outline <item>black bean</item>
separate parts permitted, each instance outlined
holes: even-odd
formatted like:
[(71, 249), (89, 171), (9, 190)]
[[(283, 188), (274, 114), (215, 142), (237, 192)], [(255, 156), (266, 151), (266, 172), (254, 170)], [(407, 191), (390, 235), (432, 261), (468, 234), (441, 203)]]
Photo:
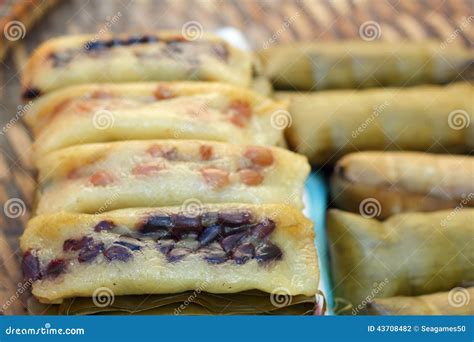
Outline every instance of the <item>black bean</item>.
[(133, 251), (136, 251), (141, 249), (141, 246), (130, 242), (122, 241), (117, 241), (113, 243), (116, 244), (117, 244), (128, 248)]
[(54, 260), (50, 261), (46, 268), (45, 274), (49, 277), (54, 278), (58, 277), (58, 276), (64, 272), (66, 268), (66, 264), (65, 260), (61, 259), (52, 259)]
[(216, 212), (206, 212), (202, 214), (201, 219), (201, 224), (206, 227), (214, 225), (218, 222), (218, 213)]
[(216, 239), (221, 233), (221, 226), (217, 225), (213, 225), (213, 226), (206, 227), (201, 234), (198, 239), (200, 245), (204, 246), (210, 243)]
[(170, 262), (175, 262), (180, 260), (186, 256), (187, 255), (191, 253), (191, 250), (190, 250), (186, 248), (177, 247), (168, 252), (167, 256), (167, 260)]
[(264, 220), (255, 225), (252, 229), (252, 237), (258, 239), (264, 239), (266, 238), (274, 231), (275, 227), (275, 222), (272, 220), (265, 218)]
[(88, 262), (94, 260), (104, 249), (104, 244), (101, 242), (97, 242), (99, 243), (95, 243), (84, 246), (81, 250), (78, 256), (78, 260), (80, 263), (84, 262)]
[(94, 231), (97, 232), (105, 231), (109, 231), (115, 227), (115, 224), (111, 221), (107, 220), (103, 220), (96, 224), (95, 228), (94, 226)]
[(109, 40), (105, 42), (104, 41), (104, 46), (108, 48), (113, 47), (120, 46), (122, 45), (122, 41), (121, 40), (117, 38), (114, 38)]
[(220, 243), (222, 247), (226, 253), (230, 253), (246, 235), (246, 233), (239, 233), (237, 234), (231, 235), (221, 240)]
[(154, 234), (158, 235), (157, 238), (162, 238), (170, 235), (171, 233), (170, 229), (173, 225), (171, 217), (163, 214), (164, 215), (154, 215), (149, 217), (142, 226), (139, 231), (143, 234)]
[(188, 216), (185, 214), (177, 214), (172, 216), (173, 227), (172, 228), (172, 232), (175, 236), (180, 237), (185, 235), (189, 233), (201, 233), (202, 229), (201, 221), (199, 216)]
[(155, 36), (147, 35), (140, 37), (140, 43), (150, 43), (157, 42), (158, 40)]
[(41, 95), (41, 91), (37, 88), (28, 87), (30, 88), (26, 88), (22, 94), (22, 98), (27, 100), (29, 99), (33, 99)]
[(221, 249), (211, 249), (205, 253), (204, 254), (204, 258), (208, 263), (215, 264), (220, 264), (226, 262), (228, 258), (226, 253)]
[(24, 253), (22, 261), (22, 268), (23, 274), (26, 280), (35, 281), (41, 278), (40, 267), (40, 265), (38, 257), (32, 254), (31, 251), (28, 251)]
[(223, 236), (227, 236), (239, 233), (246, 232), (250, 231), (250, 228), (254, 226), (251, 225), (241, 225), (243, 226), (238, 226), (232, 227), (228, 226), (224, 226), (222, 229)]
[(274, 260), (280, 260), (282, 257), (282, 252), (280, 248), (274, 244), (270, 242), (267, 241), (262, 244), (257, 248), (255, 253), (255, 257), (257, 261), (261, 263)]
[(131, 251), (127, 248), (123, 246), (117, 245), (112, 245), (112, 246), (106, 249), (103, 253), (106, 258), (111, 261), (113, 260), (124, 261), (124, 262), (129, 260), (132, 256), (132, 255)]
[(99, 50), (105, 48), (105, 46), (103, 42), (101, 41), (90, 41), (85, 44), (84, 47), (86, 51), (90, 51)]
[(253, 222), (253, 218), (252, 214), (248, 211), (225, 211), (219, 213), (219, 222), (224, 225), (233, 226), (238, 226), (245, 225)]
[(92, 243), (93, 242), (93, 238), (88, 236), (85, 236), (79, 239), (68, 239), (64, 241), (63, 246), (63, 251), (67, 252), (70, 251), (77, 251)]
[(124, 45), (128, 45), (139, 44), (140, 42), (140, 37), (129, 37), (128, 39), (124, 39), (122, 43)]
[(166, 255), (167, 254), (168, 254), (171, 249), (174, 248), (175, 244), (174, 240), (170, 240), (168, 239), (166, 240), (165, 239), (157, 241), (157, 247), (160, 252)]
[(255, 254), (255, 250), (254, 246), (250, 243), (246, 243), (237, 247), (233, 253), (233, 257), (234, 261), (238, 264), (244, 264), (249, 260), (253, 258)]

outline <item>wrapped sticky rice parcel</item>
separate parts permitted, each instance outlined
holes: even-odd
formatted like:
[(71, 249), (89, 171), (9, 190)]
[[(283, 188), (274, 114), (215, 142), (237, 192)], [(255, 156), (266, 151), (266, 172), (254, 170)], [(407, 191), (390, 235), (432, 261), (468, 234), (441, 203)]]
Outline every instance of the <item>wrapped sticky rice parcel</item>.
[(462, 46), (450, 45), (449, 49), (443, 48), (442, 43), (433, 41), (415, 42), (349, 41), (338, 41), (334, 42), (307, 42), (277, 45), (259, 52), (264, 66), (265, 73), (277, 89), (318, 90), (322, 89), (375, 87), (386, 86), (404, 86), (431, 83), (445, 83), (457, 78), (462, 74), (466, 78), (470, 64), (474, 58), (472, 52)]
[(377, 298), (396, 296), (413, 296), (449, 290), (464, 282), (473, 281), (474, 250), (472, 246), (474, 241), (474, 209), (463, 209), (454, 211), (449, 210), (430, 213), (411, 213), (395, 215), (383, 222), (338, 210), (330, 210), (328, 217), (328, 235), (330, 242), (330, 258), (334, 296), (350, 303), (354, 307)]
[(467, 288), (457, 287), (445, 292), (440, 292), (428, 295), (414, 296), (401, 296), (386, 298), (377, 298), (372, 302), (367, 305), (367, 313), (373, 315), (474, 315), (474, 305), (470, 302), (470, 298), (474, 298), (474, 287)]

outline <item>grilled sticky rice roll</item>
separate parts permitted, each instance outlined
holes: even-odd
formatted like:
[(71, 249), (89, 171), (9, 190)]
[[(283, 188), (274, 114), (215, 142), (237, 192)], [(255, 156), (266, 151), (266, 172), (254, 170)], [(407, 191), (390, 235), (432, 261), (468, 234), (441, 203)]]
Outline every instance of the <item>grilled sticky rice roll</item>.
[(397, 296), (414, 296), (449, 290), (464, 282), (474, 281), (472, 268), (474, 261), (474, 250), (472, 246), (474, 239), (474, 209), (463, 209), (439, 211), (430, 213), (408, 213), (395, 215), (382, 222), (355, 214), (334, 209), (329, 211), (327, 228), (329, 241), (334, 297), (350, 303), (354, 307), (373, 298), (381, 298)]
[(38, 192), (37, 214), (52, 213), (58, 211), (93, 213), (122, 208), (179, 205), (194, 207), (202, 203), (238, 202), (243, 203), (286, 203), (299, 208), (303, 207), (302, 199), (305, 180), (311, 168), (305, 157), (281, 148), (230, 144), (206, 141), (182, 140), (155, 140), (153, 141), (131, 141), (97, 144), (78, 145), (50, 153), (38, 162), (40, 186)]
[(97, 215), (70, 213), (65, 212), (38, 216), (30, 220), (21, 239), (21, 246), (23, 253), (22, 268), (26, 279), (32, 282), (32, 293), (42, 303), (61, 303), (64, 299), (76, 297), (93, 297), (98, 288), (107, 288), (115, 296), (157, 294), (175, 294), (198, 289), (213, 294), (233, 294), (253, 290), (261, 291), (268, 294), (283, 293), (289, 296), (315, 296), (318, 290), (319, 274), (312, 223), (299, 210), (287, 205), (218, 204), (214, 205), (205, 205), (199, 213), (188, 214), (179, 207), (146, 208), (117, 210)]
[(392, 42), (337, 41), (339, 42), (306, 42), (277, 45), (267, 49), (261, 50), (259, 54), (264, 65), (265, 72), (277, 89), (319, 90), (321, 89), (402, 86), (430, 83), (445, 83), (460, 78), (460, 73), (465, 78), (472, 76), (474, 54), (470, 50), (458, 45), (451, 45), (447, 48), (443, 47), (442, 43), (433, 41), (396, 43)]
[(457, 287), (447, 292), (440, 292), (432, 294), (411, 297), (409, 296), (401, 296), (386, 298), (376, 298), (367, 305), (367, 312), (371, 315), (451, 315), (474, 315), (474, 306), (470, 302), (474, 296), (474, 287), (467, 288)]
[(37, 156), (56, 149), (78, 144), (137, 139), (200, 139), (230, 142), (240, 144), (285, 145), (282, 130), (273, 124), (272, 115), (287, 108), (287, 103), (273, 101), (254, 92), (229, 85), (217, 83), (187, 82), (172, 82), (168, 83), (147, 83), (114, 85), (104, 84), (82, 85), (56, 91), (41, 98), (31, 104), (25, 118), (32, 128), (36, 138), (34, 149)]
[(211, 34), (204, 34), (196, 39), (188, 39), (179, 32), (164, 31), (151, 34), (138, 36), (131, 35), (109, 36), (98, 39), (91, 35), (75, 35), (59, 37), (46, 41), (32, 55), (22, 74), (23, 99), (31, 99), (57, 89), (76, 84), (109, 82), (114, 83), (144, 81), (194, 80), (223, 82), (245, 87), (251, 86), (253, 58), (251, 54), (234, 47), (223, 40)]
[(380, 209), (376, 217), (382, 219), (401, 212), (422, 211), (434, 211), (452, 208), (459, 206), (474, 207), (474, 183), (472, 175), (474, 171), (474, 157), (468, 156), (432, 154), (417, 152), (359, 152), (347, 155), (337, 162), (331, 181), (332, 199), (336, 207), (347, 211), (360, 212), (362, 203), (369, 198), (376, 200), (380, 205)]
[(406, 150), (459, 153), (469, 153), (474, 147), (474, 126), (468, 122), (474, 122), (474, 107), (472, 99), (474, 95), (474, 86), (466, 81), (446, 86), (421, 86), (399, 89), (393, 88), (357, 90), (339, 90), (314, 93), (295, 94), (290, 92), (278, 93), (277, 98), (290, 98), (289, 112), (292, 118), (292, 124), (287, 131), (288, 144), (298, 152), (304, 154), (315, 164), (335, 163), (338, 158), (350, 152), (372, 150)]

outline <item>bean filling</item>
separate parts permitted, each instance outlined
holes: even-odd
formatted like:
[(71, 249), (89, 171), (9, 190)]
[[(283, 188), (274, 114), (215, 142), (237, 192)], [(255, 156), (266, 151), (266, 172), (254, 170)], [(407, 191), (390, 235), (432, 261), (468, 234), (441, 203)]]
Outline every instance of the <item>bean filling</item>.
[[(140, 253), (143, 247), (154, 245), (157, 251), (163, 255), (169, 263), (175, 263), (184, 260), (188, 255), (193, 254), (197, 255), (210, 264), (219, 264), (231, 262), (241, 265), (255, 259), (260, 265), (282, 259), (282, 250), (276, 245), (268, 240), (275, 228), (275, 222), (268, 218), (257, 220), (250, 211), (245, 210), (219, 211), (217, 212), (205, 212), (199, 215), (188, 215), (184, 213), (172, 214), (157, 214), (151, 215), (141, 222), (137, 230), (127, 234), (121, 234), (119, 227), (113, 222), (109, 220), (104, 220), (97, 223), (93, 229), (99, 237), (85, 236), (75, 239), (66, 239), (63, 244), (64, 257), (54, 259), (42, 266), (38, 257), (38, 250), (29, 250), (23, 255), (22, 266), (24, 276), (31, 281), (56, 278), (67, 270), (69, 261), (76, 259), (79, 263), (90, 263), (102, 255), (103, 259), (108, 262), (126, 262), (132, 259), (135, 253)], [(100, 239), (101, 234), (112, 234), (116, 235), (116, 240), (104, 242)]]
[[(224, 43), (213, 42), (205, 40), (197, 41), (188, 40), (182, 36), (177, 36), (173, 38), (162, 38), (150, 35), (138, 37), (131, 37), (122, 39), (114, 38), (107, 40), (96, 40), (87, 42), (79, 49), (71, 48), (53, 52), (49, 55), (53, 68), (64, 67), (70, 64), (79, 52), (93, 57), (97, 57), (101, 55), (105, 55), (113, 48), (131, 46), (157, 44), (159, 43), (164, 44), (162, 53), (163, 57), (173, 57), (185, 55), (188, 56), (189, 62), (194, 64), (195, 54), (192, 54), (190, 49), (204, 49), (219, 59), (226, 62), (228, 61), (230, 53), (227, 47)], [(139, 53), (137, 56), (141, 56)]]

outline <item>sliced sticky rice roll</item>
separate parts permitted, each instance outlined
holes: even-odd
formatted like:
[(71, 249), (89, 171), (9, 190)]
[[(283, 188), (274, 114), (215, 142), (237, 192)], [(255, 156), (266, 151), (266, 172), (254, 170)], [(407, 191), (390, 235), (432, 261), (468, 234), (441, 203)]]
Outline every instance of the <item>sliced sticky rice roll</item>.
[(244, 203), (286, 203), (302, 209), (302, 197), (305, 179), (311, 169), (305, 157), (281, 148), (230, 144), (206, 141), (184, 140), (155, 140), (153, 141), (132, 141), (82, 145), (71, 147), (50, 153), (38, 162), (40, 186), (38, 190), (37, 214), (48, 213), (62, 210), (76, 212), (94, 213), (123, 208), (174, 205), (185, 205), (190, 202), (203, 203), (239, 202)]
[(118, 210), (98, 215), (70, 213), (59, 213), (37, 216), (30, 221), (21, 240), (23, 255), (22, 267), (26, 279), (32, 282), (32, 294), (43, 303), (61, 303), (65, 298), (80, 297), (93, 297), (99, 289), (107, 288), (114, 296), (150, 294), (170, 294), (199, 289), (208, 293), (223, 294), (233, 294), (250, 290), (257, 290), (270, 294), (283, 293), (289, 296), (315, 296), (318, 290), (319, 272), (312, 224), (298, 209), (285, 205), (220, 204), (204, 206), (200, 212), (189, 215), (179, 207), (146, 208)]
[(109, 82), (114, 83), (144, 81), (194, 80), (223, 82), (245, 87), (250, 85), (252, 79), (253, 55), (234, 47), (222, 39), (207, 33), (196, 39), (190, 39), (179, 32), (163, 31), (152, 34), (139, 36), (122, 35), (102, 37), (98, 39), (92, 35), (76, 35), (59, 37), (46, 41), (34, 52), (22, 74), (22, 92), (24, 99), (31, 99), (57, 89), (76, 84)]
[(276, 120), (286, 112), (287, 101), (274, 101), (249, 90), (219, 83), (185, 82), (162, 83), (108, 84), (93, 84), (76, 86), (54, 92), (27, 105), (26, 120), (33, 129), (36, 140), (34, 146), (35, 156), (64, 147), (87, 143), (140, 139), (200, 139), (230, 142), (240, 144), (285, 145), (282, 128)]

